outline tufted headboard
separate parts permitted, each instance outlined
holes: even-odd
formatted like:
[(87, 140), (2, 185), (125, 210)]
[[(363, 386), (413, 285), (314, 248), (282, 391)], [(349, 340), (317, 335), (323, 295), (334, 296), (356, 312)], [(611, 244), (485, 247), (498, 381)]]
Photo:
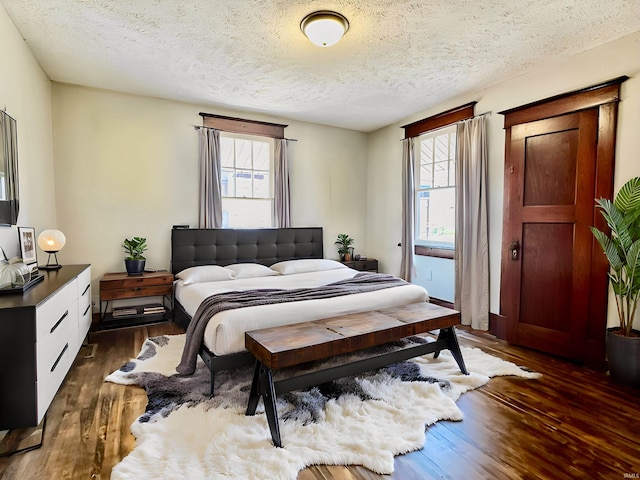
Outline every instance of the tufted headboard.
[(279, 261), (310, 258), (323, 258), (323, 234), (321, 226), (301, 228), (242, 229), (186, 229), (174, 228), (171, 232), (171, 272), (175, 274), (189, 267), (204, 265), (227, 265), (237, 263), (257, 263), (269, 266)]

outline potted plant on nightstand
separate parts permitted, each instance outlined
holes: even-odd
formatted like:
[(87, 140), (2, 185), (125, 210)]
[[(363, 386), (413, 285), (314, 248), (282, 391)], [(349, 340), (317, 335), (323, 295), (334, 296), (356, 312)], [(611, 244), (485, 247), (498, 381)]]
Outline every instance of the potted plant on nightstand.
[(146, 238), (138, 237), (134, 237), (131, 239), (125, 239), (123, 245), (124, 248), (127, 255), (125, 258), (125, 264), (128, 275), (141, 275), (144, 271), (146, 259), (143, 254), (146, 249), (147, 251)]
[(603, 198), (595, 200), (611, 231), (610, 236), (591, 226), (593, 234), (603, 249), (610, 266), (609, 279), (614, 292), (619, 320), (619, 326), (607, 329), (607, 355), (610, 374), (615, 380), (629, 385), (640, 386), (640, 332), (633, 329), (633, 323), (640, 295), (640, 177), (635, 177), (628, 181), (617, 194), (613, 202)]
[(351, 245), (353, 245), (355, 241), (354, 239), (350, 237), (346, 234), (338, 234), (335, 244), (340, 246), (338, 252), (342, 261), (351, 261)]

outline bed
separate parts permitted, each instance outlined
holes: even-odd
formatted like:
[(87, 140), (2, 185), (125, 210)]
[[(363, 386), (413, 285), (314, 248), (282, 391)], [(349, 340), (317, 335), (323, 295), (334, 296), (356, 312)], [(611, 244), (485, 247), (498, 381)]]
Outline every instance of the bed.
[[(205, 299), (224, 295), (248, 298), (245, 291), (312, 289), (336, 282), (352, 282), (364, 275), (336, 261), (324, 259), (322, 227), (259, 229), (173, 229), (171, 235), (172, 273), (177, 276), (174, 288), (174, 303), (175, 321), (186, 330)], [(227, 310), (216, 313), (206, 322), (199, 354), (211, 372), (211, 394), (214, 389), (215, 372), (252, 363), (254, 359), (244, 348), (244, 333), (248, 331), (404, 304), (428, 301), (428, 295), (424, 288), (411, 284), (403, 283), (384, 288), (327, 298), (314, 298), (307, 300), (261, 305), (250, 304), (246, 307)]]

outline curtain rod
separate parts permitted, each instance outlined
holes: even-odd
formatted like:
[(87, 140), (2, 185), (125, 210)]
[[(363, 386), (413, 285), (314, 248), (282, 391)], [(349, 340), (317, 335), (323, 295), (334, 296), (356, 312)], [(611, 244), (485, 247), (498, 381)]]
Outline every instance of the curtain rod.
[(17, 120), (9, 114), (7, 112), (7, 108), (5, 104), (4, 107), (2, 110), (3, 113), (8, 117), (15, 121)]
[[(204, 128), (216, 130), (214, 129), (216, 128), (203, 126), (196, 125), (192, 125), (196, 131), (197, 130)], [(289, 141), (297, 142), (299, 140), (295, 139), (283, 137), (282, 139)], [(242, 133), (238, 132), (228, 132), (231, 133), (237, 133), (242, 135)], [(254, 135), (248, 134), (246, 135), (257, 136), (261, 136), (259, 135)], [(267, 138), (272, 138), (279, 139), (281, 138), (269, 137)]]

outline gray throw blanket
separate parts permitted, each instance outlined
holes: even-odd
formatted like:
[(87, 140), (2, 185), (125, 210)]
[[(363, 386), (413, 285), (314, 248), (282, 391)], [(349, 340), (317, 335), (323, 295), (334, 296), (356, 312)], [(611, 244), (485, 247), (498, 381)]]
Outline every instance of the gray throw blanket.
[(316, 288), (303, 288), (290, 290), (276, 289), (258, 289), (243, 291), (237, 291), (212, 295), (204, 300), (199, 307), (188, 326), (186, 333), (186, 339), (181, 361), (176, 369), (179, 374), (190, 375), (195, 371), (197, 356), (201, 348), (205, 329), (208, 322), (215, 314), (226, 310), (247, 307), (327, 298), (367, 292), (394, 287), (407, 284), (405, 281), (391, 275), (364, 272), (356, 274), (353, 278), (336, 282)]

